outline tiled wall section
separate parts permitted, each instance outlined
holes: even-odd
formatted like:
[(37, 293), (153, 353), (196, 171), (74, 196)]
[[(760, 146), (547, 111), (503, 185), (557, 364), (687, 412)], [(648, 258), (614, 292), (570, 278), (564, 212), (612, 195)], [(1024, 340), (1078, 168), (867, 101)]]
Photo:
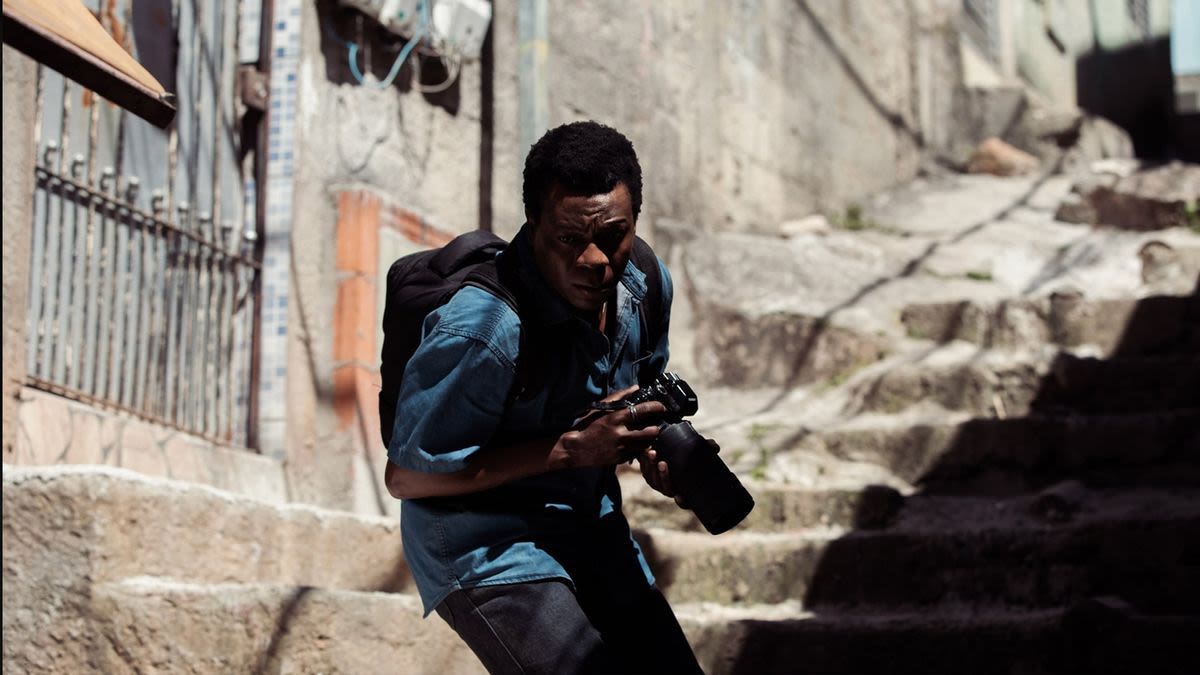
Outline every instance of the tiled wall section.
[(374, 443), (379, 436), (378, 416), (380, 323), (382, 317), (387, 269), (395, 257), (447, 243), (453, 236), (411, 212), (393, 205), (388, 205), (376, 194), (367, 188), (342, 191), (338, 196), (337, 251), (338, 290), (334, 310), (334, 383), (334, 406), (340, 428), (345, 429), (358, 422), (367, 443)]
[(289, 501), (282, 462), (241, 449), (219, 445), (194, 436), (120, 413), (109, 411), (30, 388), (24, 388), (20, 395), (15, 458), (6, 458), (6, 462), (21, 465), (93, 464), (121, 467), (149, 475), (205, 484), (221, 489), (279, 504)]
[(294, 156), (297, 77), (300, 59), (301, 0), (274, 0), (273, 7), (270, 101), (268, 115), (268, 146), (262, 309), (261, 320), (258, 434), (260, 451), (269, 456), (283, 460), (286, 450), (286, 384), (288, 303), (291, 260), (291, 229), (293, 216)]

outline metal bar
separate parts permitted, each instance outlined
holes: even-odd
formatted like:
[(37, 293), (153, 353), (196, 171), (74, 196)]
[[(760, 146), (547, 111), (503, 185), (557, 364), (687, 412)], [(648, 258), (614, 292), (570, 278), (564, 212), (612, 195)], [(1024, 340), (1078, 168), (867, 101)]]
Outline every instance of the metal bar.
[[(176, 398), (176, 408), (173, 412), (173, 418), (183, 423), (187, 418), (190, 395), (189, 379), (190, 333), (192, 327), (191, 314), (193, 291), (191, 284), (191, 239), (180, 239), (174, 271), (178, 280), (178, 293), (175, 301), (177, 309), (176, 339), (177, 343), (175, 367), (178, 379)], [(176, 209), (180, 225), (187, 226), (191, 221), (190, 203), (182, 201)]]
[[(205, 249), (200, 249), (194, 262), (196, 269), (196, 281), (198, 292), (197, 302), (194, 309), (197, 327), (194, 332), (197, 342), (193, 351), (193, 386), (197, 394), (194, 406), (194, 425), (208, 432), (207, 420), (211, 358), (210, 313), (212, 294), (211, 256), (205, 255)], [(212, 223), (211, 213), (202, 213), (199, 223), (199, 228), (202, 233), (207, 233)]]
[(117, 200), (111, 195), (100, 192), (87, 185), (43, 168), (37, 168), (36, 172), (59, 181), (72, 188), (112, 207), (127, 207), (131, 213), (135, 214), (148, 221), (157, 221), (154, 225), (160, 225), (165, 229), (193, 241), (201, 246), (210, 248), (220, 255), (233, 259), (243, 265), (258, 269), (262, 266), (258, 260), (232, 252), (221, 249), (192, 232), (182, 229), (168, 221), (158, 218), (155, 214), (133, 207), (128, 206)]
[[(64, 209), (65, 184), (60, 184), (57, 197), (52, 204), (58, 208), (52, 208), (52, 217), (49, 222), (51, 243), (47, 255), (46, 298), (43, 339), (47, 341), (38, 372), (50, 377), (53, 372), (59, 333), (57, 322), (59, 309), (59, 262), (61, 257)], [(63, 79), (59, 141), (62, 149), (58, 157), (60, 174), (69, 148), (70, 133), (69, 128), (70, 100), (71, 85), (70, 81)]]
[[(56, 299), (53, 324), (54, 328), (53, 333), (52, 377), (57, 381), (64, 381), (66, 368), (68, 340), (67, 332), (70, 308), (70, 286), (72, 259), (74, 251), (74, 231), (67, 224), (67, 211), (71, 210), (74, 221), (74, 208), (68, 208), (68, 203), (75, 198), (73, 190), (60, 202), (58, 230), (59, 234), (58, 258), (53, 281)], [(76, 163), (81, 163), (82, 156), (78, 156), (72, 163), (72, 172), (74, 175)]]
[[(187, 305), (189, 326), (185, 334), (187, 339), (186, 362), (187, 369), (186, 378), (188, 385), (185, 390), (188, 404), (185, 420), (193, 427), (198, 427), (201, 401), (203, 392), (199, 384), (203, 376), (202, 365), (203, 355), (201, 342), (203, 330), (202, 318), (203, 314), (204, 292), (202, 285), (202, 249), (194, 244), (188, 258), (188, 280), (191, 296)], [(203, 226), (199, 221), (199, 213), (193, 216), (197, 233), (201, 232)]]
[(122, 342), (123, 362), (123, 370), (121, 379), (120, 400), (124, 405), (133, 406), (136, 363), (139, 343), (144, 341), (143, 331), (139, 330), (139, 316), (141, 309), (139, 286), (141, 274), (141, 261), (139, 248), (140, 230), (136, 225), (135, 216), (126, 209), (120, 213), (128, 231), (127, 249), (125, 253), (128, 268), (126, 290), (120, 301), (125, 307), (125, 331), (126, 339)]
[[(93, 360), (89, 359), (88, 347), (89, 317), (94, 319), (95, 307), (89, 300), (94, 298), (94, 291), (89, 291), (88, 274), (91, 270), (91, 250), (94, 244), (93, 208), (90, 199), (84, 200), (76, 200), (75, 211), (78, 218), (81, 210), (84, 218), (83, 231), (83, 245), (73, 267), (78, 276), (74, 301), (80, 305), (72, 313), (73, 317), (82, 321), (82, 325), (76, 324), (72, 329), (75, 365), (72, 369), (71, 379), (66, 384), (73, 387), (82, 387), (81, 382), (91, 380)], [(87, 175), (81, 182), (94, 183), (99, 130), (99, 102), (94, 99), (89, 111), (88, 130)]]
[[(109, 295), (112, 305), (111, 319), (112, 339), (110, 345), (110, 377), (108, 381), (107, 392), (108, 397), (115, 402), (121, 402), (121, 379), (126, 341), (125, 336), (127, 305), (126, 297), (128, 282), (128, 259), (129, 229), (122, 216), (122, 211), (118, 205), (109, 210), (116, 235), (116, 245), (112, 252), (113, 293)], [(107, 166), (104, 171), (104, 178), (110, 178), (109, 185), (115, 186), (115, 170)]]
[[(225, 134), (224, 95), (226, 50), (231, 47), (226, 41), (226, 15), (224, 3), (211, 3), (214, 15), (213, 50), (215, 65), (212, 72), (213, 106), (212, 152), (213, 156), (211, 218), (209, 235), (214, 243), (219, 243), (219, 224), (223, 219), (221, 208), (221, 179), (224, 155), (222, 151)], [(205, 369), (204, 423), (207, 430), (215, 430), (218, 404), (217, 378), (219, 347), (217, 343), (219, 336), (218, 315), (215, 314), (216, 276), (213, 269), (214, 257), (210, 255), (207, 259), (207, 274), (209, 282), (209, 291), (205, 296), (207, 313), (206, 320)]]
[[(26, 319), (27, 332), (26, 372), (34, 372), (34, 367), (38, 360), (41, 343), (41, 306), (43, 282), (42, 271), (48, 225), (47, 217), (50, 197), (45, 185), (36, 179), (36, 172), (33, 205), (33, 229), (31, 235), (31, 260), (29, 280), (29, 309)], [(45, 67), (39, 64), (36, 69), (35, 119), (34, 126), (35, 147), (43, 148), (43, 111), (46, 81)], [(45, 143), (45, 149), (34, 161), (38, 163), (49, 163), (49, 154), (52, 148), (57, 153), (57, 141), (53, 140)]]
[[(115, 201), (107, 199), (98, 204), (101, 230), (100, 280), (98, 294), (98, 319), (97, 370), (95, 390), (99, 396), (110, 391), (114, 371), (112, 355), (114, 336), (112, 330), (116, 301), (115, 255), (117, 242), (116, 225), (113, 221)], [(106, 190), (111, 177), (102, 175), (98, 185), (102, 191)]]
[[(85, 314), (83, 349), (81, 356), (83, 362), (81, 387), (83, 391), (96, 392), (96, 381), (97, 362), (101, 353), (98, 349), (97, 334), (100, 330), (102, 299), (98, 297), (101, 280), (101, 253), (104, 230), (103, 225), (103, 216), (97, 213), (97, 199), (88, 192), (87, 213), (88, 253), (86, 282), (87, 288), (87, 297), (84, 308)], [(96, 163), (94, 159), (89, 164), (89, 183), (95, 180), (95, 171)]]
[[(50, 239), (52, 229), (53, 208), (57, 201), (53, 194), (55, 187), (51, 180), (37, 180), (35, 189), (40, 197), (41, 208), (36, 210), (32, 246), (32, 259), (30, 279), (30, 308), (27, 322), (30, 327), (30, 337), (32, 344), (27, 352), (26, 370), (31, 373), (38, 372), (41, 366), (47, 359), (48, 342), (45, 312), (45, 304), (47, 284), (46, 271), (51, 244)], [(45, 161), (49, 162), (51, 154), (57, 151), (57, 141), (50, 141), (44, 152)]]
[[(63, 270), (69, 293), (66, 305), (65, 328), (62, 340), (66, 370), (65, 385), (78, 388), (80, 379), (80, 371), (85, 365), (82, 357), (83, 339), (83, 322), (86, 305), (83, 301), (88, 241), (87, 234), (87, 206), (78, 199), (74, 199), (71, 208), (71, 235), (73, 239), (72, 253), (69, 267)], [(89, 157), (91, 154), (91, 140), (94, 127), (89, 128)]]
[(167, 316), (164, 312), (164, 298), (169, 281), (165, 262), (167, 242), (167, 236), (157, 215), (161, 205), (165, 200), (165, 195), (157, 190), (151, 199), (151, 211), (156, 217), (149, 222), (154, 228), (151, 240), (150, 255), (151, 283), (147, 285), (150, 295), (150, 322), (151, 330), (148, 336), (148, 352), (145, 377), (145, 388), (149, 396), (144, 408), (149, 411), (161, 410), (165, 395), (161, 370), (167, 332)]
[[(134, 376), (133, 405), (141, 410), (147, 407), (146, 399), (147, 379), (149, 370), (150, 346), (156, 327), (153, 306), (154, 289), (158, 287), (158, 279), (152, 274), (155, 237), (145, 220), (134, 214), (138, 227), (138, 255), (140, 274), (137, 280), (137, 293), (141, 330), (139, 334), (138, 349), (135, 359), (137, 366)], [(135, 194), (140, 185), (137, 177), (131, 177), (127, 190)], [(127, 194), (127, 201), (134, 203), (135, 199)]]
[[(217, 305), (218, 329), (218, 339), (215, 349), (213, 361), (216, 365), (216, 372), (213, 378), (215, 387), (214, 408), (214, 431), (220, 437), (230, 440), (229, 436), (230, 426), (227, 414), (228, 400), (232, 394), (228, 375), (232, 366), (228, 348), (232, 338), (233, 323), (231, 314), (234, 310), (231, 292), (234, 271), (225, 259), (220, 259), (219, 264), (220, 292)], [(229, 236), (234, 229), (232, 221), (222, 221), (218, 239), (224, 245), (228, 245)]]
[(35, 366), (31, 371), (45, 377), (51, 377), (56, 332), (54, 323), (56, 307), (58, 275), (58, 254), (61, 231), (60, 219), (64, 201), (63, 199), (64, 185), (61, 181), (47, 183), (48, 203), (46, 227), (47, 231), (46, 245), (43, 258), (44, 268), (39, 293), (43, 300), (39, 319), (41, 346)]

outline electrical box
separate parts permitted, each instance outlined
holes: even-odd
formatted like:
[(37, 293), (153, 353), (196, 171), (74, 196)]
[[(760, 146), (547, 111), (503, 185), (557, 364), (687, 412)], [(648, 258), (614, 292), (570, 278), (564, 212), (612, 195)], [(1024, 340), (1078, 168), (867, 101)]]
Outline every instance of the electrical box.
[(432, 27), (439, 49), (456, 54), (464, 60), (478, 59), (492, 14), (491, 5), (484, 0), (437, 0), (432, 7)]
[(389, 31), (406, 37), (412, 34), (418, 24), (423, 2), (428, 0), (340, 0), (343, 5), (357, 9), (378, 22)]
[(418, 24), (420, 14), (423, 10), (422, 3), (430, 0), (384, 0), (379, 20), (382, 25), (392, 32), (406, 36), (410, 36)]

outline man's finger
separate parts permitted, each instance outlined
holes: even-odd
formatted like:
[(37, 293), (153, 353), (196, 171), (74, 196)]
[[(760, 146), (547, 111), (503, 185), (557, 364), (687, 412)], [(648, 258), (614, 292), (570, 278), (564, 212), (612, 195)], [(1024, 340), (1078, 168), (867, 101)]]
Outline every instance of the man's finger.
[[(644, 478), (648, 485), (656, 490), (660, 490), (660, 480), (653, 459), (648, 459), (641, 463), (641, 471)], [(649, 451), (642, 456), (644, 457), (654, 451)]]
[(659, 461), (657, 464), (658, 474), (661, 480), (660, 479), (661, 492), (667, 496), (674, 496), (675, 494), (670, 480), (668, 463), (664, 461)]
[(611, 393), (602, 400), (604, 402), (611, 402), (620, 400), (625, 398), (638, 390), (640, 387), (636, 384), (629, 387)]
[(656, 424), (666, 411), (666, 406), (656, 400), (639, 404), (627, 410), (623, 411), (624, 417), (623, 423), (630, 429), (640, 429), (652, 424)]
[(628, 428), (624, 433), (626, 441), (646, 442), (647, 443), (654, 441), (660, 433), (660, 428), (656, 425), (651, 425), (644, 428)]

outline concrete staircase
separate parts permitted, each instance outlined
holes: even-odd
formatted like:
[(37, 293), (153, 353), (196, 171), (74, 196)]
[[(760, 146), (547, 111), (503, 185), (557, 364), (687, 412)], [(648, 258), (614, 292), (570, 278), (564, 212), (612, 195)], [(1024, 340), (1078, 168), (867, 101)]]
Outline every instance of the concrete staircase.
[[(1174, 672), (1200, 671), (1200, 654), (1192, 647), (1200, 620), (1200, 296), (1075, 304), (1065, 320), (1051, 310), (1062, 299), (1003, 303), (985, 307), (951, 303), (909, 308), (910, 338), (898, 353), (835, 387), (785, 399), (771, 412), (752, 411), (741, 425), (710, 424), (717, 438), (748, 432), (760, 449), (756, 472), (738, 459), (741, 475), (774, 478), (779, 484), (755, 483), (760, 512), (733, 533), (714, 538), (686, 531), (669, 514), (653, 515), (633, 497), (628, 511), (645, 527), (649, 552), (682, 552), (657, 559), (669, 594), (713, 672)], [(883, 479), (853, 487), (839, 472), (877, 466)], [(1042, 307), (1013, 322), (1013, 306)], [(1016, 324), (1026, 333), (1010, 340)]]
[[(842, 417), (825, 426), (773, 427), (757, 440), (771, 451), (766, 471), (742, 471), (758, 507), (738, 529), (716, 538), (630, 471), (622, 473), (626, 512), (705, 669), (710, 673), (877, 672), (1196, 672), (1200, 657), (1190, 642), (1200, 631), (1200, 362), (1193, 340), (1200, 332), (1199, 313), (1157, 324), (1177, 327), (1173, 335), (1135, 343), (1114, 335), (1103, 350), (1091, 343), (1018, 351), (1002, 345), (964, 351), (959, 334), (943, 330), (938, 340), (915, 336), (903, 354), (818, 395), (841, 400)], [(4, 642), (4, 668), (16, 672), (476, 673), (480, 665), (439, 620), (422, 620), (394, 521), (293, 505), (280, 507), (209, 488), (100, 467), (4, 468), (4, 631), (27, 639)], [(1158, 311), (1195, 312), (1196, 296), (1144, 301)], [(822, 470), (812, 480), (787, 482), (786, 463)], [(918, 358), (943, 348), (967, 357)]]
[(4, 632), (23, 639), (4, 641), (5, 672), (372, 673), (414, 673), (481, 672), (477, 661), (439, 620), (424, 621), (403, 559), (397, 522), (299, 506), (279, 506), (188, 483), (145, 477), (125, 470), (96, 467), (4, 468)]

